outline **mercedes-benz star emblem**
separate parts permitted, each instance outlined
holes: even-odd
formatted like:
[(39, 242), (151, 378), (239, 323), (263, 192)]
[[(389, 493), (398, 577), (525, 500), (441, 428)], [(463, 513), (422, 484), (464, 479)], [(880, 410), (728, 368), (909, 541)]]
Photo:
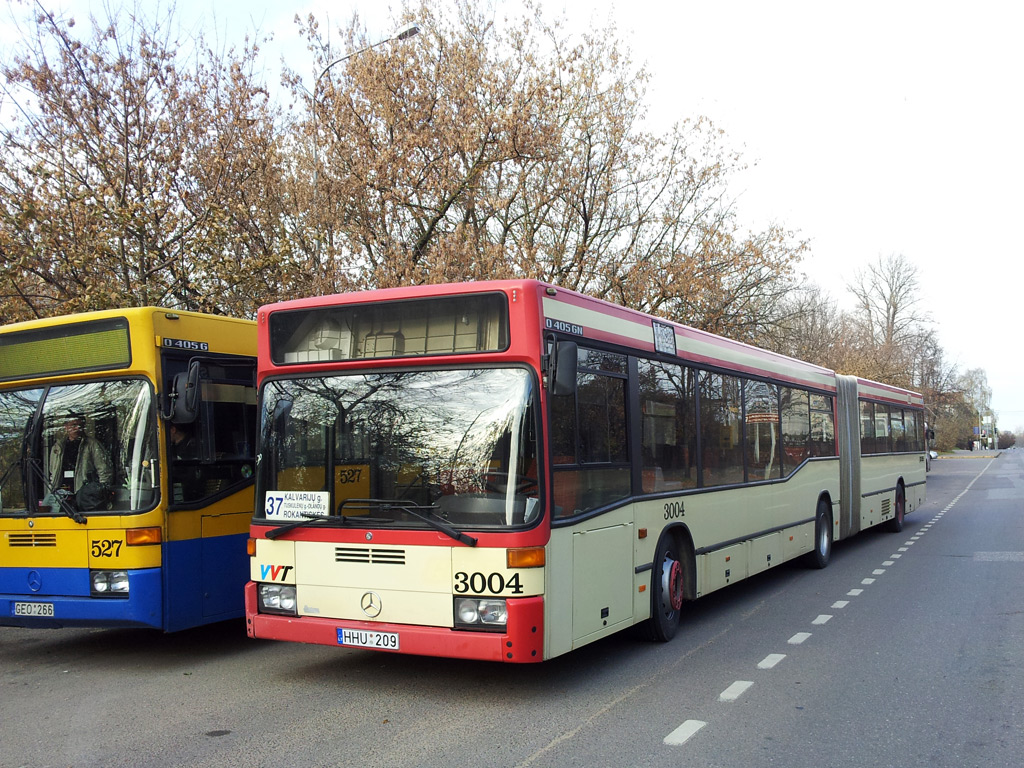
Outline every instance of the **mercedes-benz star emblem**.
[(363, 594), (360, 602), (361, 608), (365, 615), (371, 618), (376, 618), (380, 613), (382, 609), (382, 602), (380, 596), (373, 592), (367, 592)]
[(31, 592), (38, 592), (42, 586), (42, 581), (40, 573), (34, 569), (28, 572), (27, 585)]

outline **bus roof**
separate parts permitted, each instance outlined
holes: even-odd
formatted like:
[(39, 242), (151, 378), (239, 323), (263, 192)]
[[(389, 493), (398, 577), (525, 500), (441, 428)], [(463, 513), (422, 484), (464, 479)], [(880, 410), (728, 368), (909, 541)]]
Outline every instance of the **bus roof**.
[[(536, 299), (543, 317), (543, 328), (587, 339), (655, 353), (669, 354), (687, 362), (809, 386), (828, 392), (836, 391), (836, 372), (831, 369), (737, 341), (538, 280), (524, 279), (484, 281), (407, 286), (304, 298), (265, 305), (260, 308), (258, 316), (262, 324), (269, 313), (348, 304), (381, 302), (495, 291), (511, 294), (517, 290)], [(923, 407), (923, 396), (913, 391), (855, 376), (861, 396), (891, 403)]]
[(157, 369), (159, 348), (200, 355), (205, 353), (254, 356), (256, 351), (256, 327), (254, 321), (150, 306), (146, 307), (103, 310), (24, 321), (0, 327), (0, 350), (3, 354), (0, 370), (0, 382), (6, 387), (22, 382), (37, 382), (87, 377), (114, 372), (151, 375)]
[(923, 407), (924, 401), (922, 395), (910, 390), (857, 377), (858, 391), (861, 396), (875, 400), (901, 405), (909, 405), (917, 407)]
[(254, 321), (225, 316), (208, 314), (194, 311), (173, 309), (155, 306), (144, 306), (142, 307), (130, 307), (99, 310), (40, 318), (12, 323), (0, 326), (0, 333), (14, 332), (84, 321), (105, 319), (117, 317), (125, 317), (131, 320), (138, 320), (160, 314), (167, 316), (176, 315), (184, 317), (209, 318), (216, 317), (217, 319), (245, 324), (250, 324)]
[(258, 317), (261, 324), (274, 312), (321, 308), (326, 306), (403, 300), (495, 291), (511, 294), (517, 291), (537, 302), (538, 310), (543, 316), (542, 327), (587, 340), (609, 343), (654, 353), (668, 354), (681, 360), (756, 376), (761, 376), (800, 384), (831, 392), (835, 391), (835, 373), (829, 369), (700, 330), (541, 281), (523, 279), (409, 286), (305, 298), (266, 305), (260, 308)]

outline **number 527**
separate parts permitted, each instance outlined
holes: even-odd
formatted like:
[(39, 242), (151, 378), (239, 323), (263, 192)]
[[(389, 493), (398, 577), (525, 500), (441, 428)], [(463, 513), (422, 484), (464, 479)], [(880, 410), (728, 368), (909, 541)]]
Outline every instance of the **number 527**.
[(91, 543), (91, 555), (94, 557), (115, 557), (119, 555), (123, 540), (115, 540), (105, 539), (103, 540), (93, 540)]

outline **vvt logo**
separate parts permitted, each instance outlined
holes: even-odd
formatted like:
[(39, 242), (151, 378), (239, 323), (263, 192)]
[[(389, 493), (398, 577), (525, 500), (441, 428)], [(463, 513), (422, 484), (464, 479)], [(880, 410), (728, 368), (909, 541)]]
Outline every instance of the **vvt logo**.
[(284, 581), (287, 577), (288, 572), (294, 567), (292, 566), (261, 564), (261, 579), (275, 581)]

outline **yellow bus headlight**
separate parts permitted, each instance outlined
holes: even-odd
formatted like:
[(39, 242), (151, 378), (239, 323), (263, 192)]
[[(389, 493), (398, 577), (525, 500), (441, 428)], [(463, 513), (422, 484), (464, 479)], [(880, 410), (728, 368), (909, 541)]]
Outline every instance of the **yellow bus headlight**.
[(129, 581), (127, 571), (119, 570), (92, 570), (90, 574), (90, 589), (92, 597), (127, 597), (129, 593)]

